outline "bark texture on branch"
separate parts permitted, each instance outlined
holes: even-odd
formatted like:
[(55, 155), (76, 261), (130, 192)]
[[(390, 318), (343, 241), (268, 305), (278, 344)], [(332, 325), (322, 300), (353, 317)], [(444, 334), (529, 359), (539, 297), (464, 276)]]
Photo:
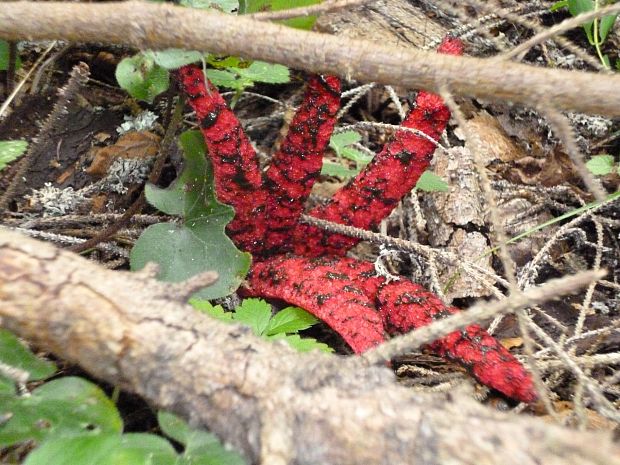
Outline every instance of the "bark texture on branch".
[(337, 464), (492, 464), (515, 465), (544, 464), (563, 465), (568, 463), (618, 465), (620, 452), (607, 435), (576, 432), (548, 425), (538, 420), (494, 412), (460, 396), (417, 394), (395, 384), (393, 375), (387, 368), (363, 366), (360, 360), (317, 354), (298, 354), (283, 343), (268, 343), (253, 336), (248, 329), (211, 320), (178, 301), (180, 296), (195, 288), (195, 281), (186, 287), (155, 282), (148, 272), (133, 274), (106, 270), (80, 257), (17, 234), (0, 230), (0, 324), (68, 360), (78, 363), (95, 376), (140, 394), (159, 407), (177, 412), (195, 424), (205, 426), (243, 452), (252, 463), (312, 465)]
[(620, 117), (620, 76), (539, 68), (495, 59), (481, 59), (440, 55), (408, 48), (377, 44), (369, 41), (341, 38), (319, 33), (296, 30), (275, 24), (220, 13), (145, 2), (76, 3), (36, 2), (3, 2), (0, 11), (0, 38), (15, 40), (61, 39), (79, 42), (90, 41), (132, 45), (142, 49), (171, 47), (204, 50), (216, 53), (238, 55), (248, 58), (281, 63), (298, 69), (339, 75), (348, 78), (436, 91), (444, 84), (457, 94), (497, 100), (508, 100), (537, 107), (545, 103), (561, 110), (569, 110)]

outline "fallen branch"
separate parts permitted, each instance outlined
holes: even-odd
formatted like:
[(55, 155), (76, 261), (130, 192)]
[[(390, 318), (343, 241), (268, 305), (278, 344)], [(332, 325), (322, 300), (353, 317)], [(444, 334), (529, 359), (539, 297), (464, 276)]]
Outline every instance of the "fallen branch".
[(26, 2), (3, 2), (0, 11), (0, 38), (11, 40), (61, 39), (79, 42), (102, 42), (131, 45), (142, 49), (171, 47), (204, 50), (216, 53), (239, 55), (249, 58), (281, 63), (298, 69), (339, 75), (360, 80), (436, 91), (444, 84), (454, 93), (496, 100), (506, 100), (536, 106), (544, 99), (552, 103), (558, 109), (614, 116), (620, 116), (620, 76), (540, 68), (493, 59), (445, 56), (403, 47), (384, 46), (368, 41), (350, 39), (291, 29), (275, 24), (213, 12), (142, 2), (78, 3)]
[(315, 354), (298, 354), (283, 343), (268, 343), (253, 336), (248, 329), (211, 320), (181, 303), (182, 298), (213, 279), (209, 274), (184, 285), (159, 283), (152, 279), (153, 269), (134, 274), (109, 271), (76, 255), (0, 229), (0, 321), (2, 325), (66, 359), (78, 363), (95, 376), (140, 394), (158, 407), (177, 412), (195, 424), (207, 427), (241, 451), (251, 462), (275, 465), (294, 463), (302, 465), (336, 463), (340, 465), (371, 464), (474, 463), (516, 465), (569, 463), (619, 465), (620, 451), (607, 435), (578, 432), (551, 426), (537, 420), (492, 411), (457, 395), (422, 395), (397, 385), (391, 372), (383, 366), (366, 366), (362, 360)]

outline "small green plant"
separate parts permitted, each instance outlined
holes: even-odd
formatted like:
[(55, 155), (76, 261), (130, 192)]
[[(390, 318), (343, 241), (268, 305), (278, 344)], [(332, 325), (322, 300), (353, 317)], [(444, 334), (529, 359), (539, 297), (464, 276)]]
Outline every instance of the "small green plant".
[(290, 78), (289, 69), (285, 66), (277, 64), (271, 64), (260, 61), (244, 61), (236, 57), (228, 57), (221, 59), (212, 55), (205, 57), (208, 64), (213, 66), (216, 69), (208, 69), (205, 74), (213, 84), (219, 87), (227, 87), (241, 92), (245, 89), (253, 85), (257, 82), (272, 84), (277, 84), (289, 82)]
[(617, 163), (612, 155), (604, 154), (600, 154), (592, 157), (586, 164), (586, 166), (591, 173), (595, 175), (599, 175), (603, 176), (615, 172), (620, 175), (620, 163)]
[(233, 218), (234, 212), (232, 208), (218, 202), (214, 194), (212, 169), (205, 156), (206, 147), (202, 136), (199, 131), (187, 131), (180, 136), (179, 141), (185, 157), (185, 165), (183, 171), (170, 187), (163, 189), (148, 184), (145, 188), (146, 200), (157, 209), (167, 214), (179, 216), (182, 221), (160, 223), (149, 226), (138, 239), (131, 251), (130, 260), (131, 270), (138, 270), (144, 267), (147, 262), (154, 262), (160, 265), (159, 279), (172, 282), (180, 282), (203, 271), (217, 270), (219, 275), (217, 283), (195, 294), (199, 298), (212, 299), (226, 296), (235, 291), (248, 271), (251, 258), (249, 254), (240, 252), (224, 232), (225, 225)]
[[(10, 64), (10, 45), (8, 41), (4, 40), (0, 40), (0, 71), (8, 71)], [(22, 63), (18, 54), (15, 58), (15, 69), (19, 69)]]
[(28, 145), (27, 141), (17, 140), (6, 140), (4, 141), (0, 140), (0, 170), (4, 169), (7, 165), (21, 156), (25, 153)]
[[(601, 47), (607, 38), (609, 33), (612, 29), (617, 18), (617, 14), (612, 15), (607, 15), (600, 18), (583, 24), (584, 31), (590, 44), (595, 47), (598, 56), (603, 65), (607, 69), (611, 69), (610, 61), (608, 56), (602, 53)], [(577, 16), (581, 14), (593, 11), (597, 11), (603, 6), (614, 3), (617, 0), (560, 0), (550, 7), (551, 11), (556, 11), (566, 7), (572, 16)], [(616, 66), (620, 65), (620, 61), (616, 61)]]
[(305, 352), (316, 349), (329, 353), (334, 351), (324, 343), (319, 343), (316, 339), (307, 337), (303, 338), (297, 333), (302, 330), (307, 329), (318, 322), (315, 317), (303, 309), (296, 307), (286, 307), (273, 316), (271, 306), (262, 299), (246, 299), (232, 312), (227, 312), (219, 305), (214, 306), (207, 300), (190, 299), (190, 304), (196, 309), (221, 321), (240, 323), (250, 327), (255, 335), (271, 340), (284, 340), (294, 348), (301, 352)]
[[(227, 450), (211, 433), (191, 428), (182, 420), (168, 413), (158, 412), (158, 422), (163, 433), (183, 445), (183, 453), (178, 453), (169, 441), (157, 435), (142, 433), (123, 433), (123, 423), (118, 409), (99, 387), (87, 380), (77, 377), (64, 377), (45, 382), (26, 395), (16, 392), (15, 379), (22, 383), (44, 380), (55, 374), (56, 368), (52, 363), (41, 360), (29, 350), (10, 332), (0, 328), (0, 449), (27, 443), (34, 445), (34, 450), (25, 458), (24, 465), (245, 465), (244, 461), (237, 453)], [(17, 462), (21, 457), (8, 455), (10, 463)]]
[[(136, 99), (152, 103), (155, 97), (168, 90), (170, 79), (170, 71), (192, 63), (202, 62), (206, 75), (214, 85), (229, 88), (237, 91), (232, 106), (245, 89), (257, 83), (279, 84), (289, 82), (290, 76), (288, 68), (282, 65), (242, 59), (238, 57), (221, 57), (213, 54), (175, 49), (169, 49), (161, 51), (144, 51), (123, 60), (117, 65), (116, 78), (120, 86)], [(180, 0), (179, 5), (199, 9), (214, 9), (227, 13), (237, 13), (242, 14), (263, 11), (273, 11), (315, 4), (320, 0)], [(311, 17), (295, 18), (282, 22), (288, 26), (310, 30), (316, 18)]]
[[(339, 177), (345, 179), (349, 179), (355, 176), (372, 160), (373, 156), (356, 149), (354, 145), (360, 142), (361, 137), (357, 132), (351, 131), (345, 131), (333, 135), (330, 139), (330, 147), (341, 161), (337, 162), (325, 161), (322, 168), (321, 174), (331, 176)], [(416, 184), (416, 189), (428, 192), (444, 192), (448, 191), (448, 184), (435, 174), (430, 171), (425, 171)], [(345, 160), (355, 163), (355, 167), (352, 168), (342, 163)]]
[(331, 135), (329, 146), (339, 158), (349, 160), (355, 162), (355, 168), (350, 168), (339, 162), (337, 163), (324, 161), (321, 173), (325, 175), (341, 177), (346, 179), (356, 176), (361, 170), (365, 166), (372, 160), (373, 156), (360, 151), (352, 146), (360, 142), (361, 137), (356, 131), (346, 131)]

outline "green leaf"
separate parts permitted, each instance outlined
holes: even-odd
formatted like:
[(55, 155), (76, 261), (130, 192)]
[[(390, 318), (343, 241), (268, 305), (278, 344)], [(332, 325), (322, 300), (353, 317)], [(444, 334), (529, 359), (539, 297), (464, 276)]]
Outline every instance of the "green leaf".
[(245, 62), (241, 58), (234, 56), (221, 56), (212, 54), (208, 54), (206, 58), (207, 63), (215, 68), (221, 69), (226, 68), (240, 68)]
[[(141, 433), (130, 433), (121, 435), (116, 445), (111, 445), (108, 456), (100, 465), (175, 465), (178, 459), (178, 455), (170, 442), (159, 436), (153, 434)], [(75, 465), (74, 461), (71, 465)]]
[(179, 457), (171, 444), (164, 439), (156, 435), (141, 433), (133, 433), (122, 435), (79, 436), (68, 438), (59, 438), (47, 441), (27, 457), (23, 465), (168, 465), (177, 465)]
[(308, 312), (298, 307), (287, 307), (272, 317), (265, 332), (266, 336), (271, 336), (282, 333), (296, 333), (301, 330), (307, 329), (318, 322), (318, 319)]
[[(1, 375), (0, 376), (0, 396), (3, 394), (15, 394), (15, 385), (14, 381)], [(0, 427), (4, 422), (2, 418), (2, 414), (0, 411)]]
[(200, 9), (216, 9), (223, 12), (227, 13), (231, 13), (239, 8), (239, 0), (180, 0), (179, 5), (189, 7)]
[(208, 78), (212, 83), (214, 85), (220, 87), (225, 87), (237, 90), (242, 90), (253, 85), (253, 81), (245, 78), (238, 77), (237, 74), (230, 71), (217, 69), (208, 69), (206, 73)]
[(368, 154), (351, 147), (346, 147), (342, 149), (341, 153), (344, 158), (351, 160), (356, 162), (358, 170), (362, 168), (366, 165), (373, 159), (373, 155)]
[(158, 65), (150, 54), (140, 53), (132, 57), (123, 59), (117, 66), (115, 75), (119, 85), (129, 93), (134, 98), (152, 103), (155, 97), (168, 89), (169, 83), (169, 72), (164, 68)]
[[(9, 55), (10, 55), (9, 51), (10, 49), (9, 42), (0, 39), (0, 71), (4, 71), (8, 70), (9, 66)], [(19, 69), (22, 65), (21, 58), (17, 54), (15, 64), (15, 70)]]
[(27, 381), (39, 380), (47, 378), (56, 372), (56, 368), (54, 364), (40, 359), (21, 343), (15, 335), (4, 329), (0, 329), (0, 362), (6, 365), (20, 369), (29, 373)]
[(601, 18), (600, 23), (599, 35), (601, 43), (605, 41), (609, 33), (612, 29), (618, 15), (617, 14), (613, 15), (608, 15)]
[[(568, 8), (571, 15), (576, 16), (583, 13), (589, 12), (594, 10), (595, 6), (593, 0), (568, 0)], [(581, 25), (584, 29), (590, 44), (594, 46), (593, 30), (593, 26), (594, 22), (590, 21)]]
[(372, 160), (373, 156), (369, 155), (349, 146), (353, 144), (357, 143), (361, 140), (361, 136), (356, 131), (346, 131), (341, 133), (335, 134), (330, 138), (330, 146), (335, 152), (339, 156), (356, 162), (358, 169), (368, 164)]
[(591, 0), (567, 0), (569, 11), (573, 16), (577, 16), (580, 14), (589, 12), (594, 10), (595, 8), (594, 2)]
[(27, 148), (28, 144), (26, 141), (18, 140), (11, 140), (1, 141), (0, 139), (0, 170), (4, 169), (7, 165), (24, 154)]
[(51, 381), (35, 389), (29, 397), (20, 397), (0, 392), (0, 417), (10, 414), (10, 419), (0, 426), (0, 448), (30, 440), (40, 443), (45, 439), (86, 434), (97, 435), (104, 433), (120, 433), (122, 429), (122, 421), (116, 408), (99, 387), (81, 378), (73, 377), (67, 377)]
[(339, 155), (342, 150), (347, 146), (360, 142), (361, 138), (360, 134), (354, 131), (345, 131), (340, 133), (334, 134), (331, 136), (329, 144), (332, 149)]
[(270, 83), (271, 84), (286, 83), (290, 81), (290, 74), (289, 70), (286, 66), (279, 64), (272, 64), (260, 61), (253, 61), (248, 68), (233, 68), (234, 71), (243, 78), (256, 82)]
[(421, 176), (416, 184), (416, 188), (428, 192), (446, 192), (449, 190), (449, 186), (445, 181), (435, 174), (429, 171), (425, 171)]
[(82, 436), (59, 438), (49, 440), (29, 454), (23, 465), (48, 465), (53, 463), (55, 465), (100, 465), (105, 461), (107, 456), (118, 443), (120, 439), (120, 435), (102, 435), (98, 436)]
[(550, 7), (550, 11), (553, 12), (563, 8), (568, 7), (568, 0), (562, 0), (555, 3)]
[(184, 206), (185, 192), (182, 190), (185, 184), (179, 181), (180, 177), (166, 189), (163, 189), (149, 183), (145, 184), (145, 195), (148, 202), (150, 204), (160, 211), (169, 215), (182, 216), (184, 212), (185, 204)]
[(225, 311), (221, 305), (213, 306), (208, 300), (196, 299), (190, 299), (189, 304), (199, 311), (208, 315), (221, 321), (228, 322), (233, 322), (233, 313)]
[(317, 349), (329, 353), (333, 351), (330, 347), (311, 338), (302, 338), (296, 334), (290, 335), (286, 333), (296, 333), (301, 330), (309, 328), (318, 321), (314, 316), (302, 309), (295, 307), (287, 307), (272, 317), (271, 306), (266, 302), (259, 299), (245, 299), (240, 306), (236, 308), (234, 312), (226, 312), (219, 306), (214, 306), (208, 302), (195, 299), (191, 299), (189, 303), (199, 310), (217, 319), (228, 323), (233, 322), (239, 323), (249, 326), (255, 334), (267, 339), (282, 339), (301, 352)]
[(340, 177), (346, 179), (351, 178), (355, 176), (359, 173), (360, 169), (352, 169), (344, 166), (340, 163), (335, 163), (328, 161), (324, 161), (322, 166), (321, 173), (323, 175)]
[(191, 51), (180, 49), (168, 49), (160, 51), (154, 51), (148, 52), (155, 62), (158, 65), (169, 70), (173, 70), (189, 64), (201, 61), (203, 57), (203, 53), (196, 51)]
[(181, 282), (204, 271), (213, 270), (218, 272), (219, 278), (216, 283), (195, 293), (194, 297), (209, 299), (224, 297), (237, 289), (248, 270), (251, 257), (246, 253), (238, 251), (224, 233), (224, 228), (230, 218), (212, 215), (203, 221), (195, 221), (190, 225), (167, 223), (152, 225), (144, 231), (132, 250), (130, 256), (132, 270), (141, 270), (148, 261), (160, 264), (158, 279), (168, 282)]
[[(276, 11), (317, 4), (321, 0), (245, 0), (245, 13), (254, 13), (264, 11)], [(316, 16), (307, 16), (280, 21), (281, 23), (291, 27), (308, 30), (312, 28), (316, 20)]]
[(602, 62), (605, 67), (605, 69), (611, 69), (611, 65), (609, 57), (606, 54), (601, 56), (603, 57), (601, 58)]
[(308, 352), (312, 350), (319, 350), (326, 353), (332, 353), (333, 349), (327, 345), (319, 342), (313, 338), (303, 338), (296, 334), (289, 334), (280, 333), (273, 336), (270, 336), (269, 339), (274, 340), (283, 340), (287, 342), (290, 346), (294, 348), (300, 352)]
[(136, 243), (130, 254), (131, 270), (138, 270), (144, 267), (147, 262), (151, 261), (160, 265), (159, 280), (178, 283), (204, 271), (213, 270), (218, 271), (219, 279), (215, 284), (198, 292), (193, 296), (205, 299), (213, 299), (228, 295), (236, 290), (249, 268), (251, 256), (238, 250), (224, 232), (225, 225), (232, 219), (234, 212), (232, 208), (217, 201), (214, 194), (212, 170), (205, 157), (205, 147), (203, 138), (199, 131), (187, 131), (180, 136), (180, 143), (185, 155), (185, 167), (178, 179), (168, 189), (162, 189), (152, 186), (146, 191), (147, 200), (156, 207), (172, 214), (182, 213), (183, 223), (163, 223), (150, 226), (145, 230)]
[(236, 308), (233, 317), (234, 321), (250, 326), (253, 332), (258, 336), (263, 336), (268, 328), (270, 319), (272, 318), (271, 307), (265, 300), (249, 298), (251, 299), (244, 299), (240, 306)]
[(183, 445), (185, 449), (183, 454), (184, 464), (201, 465), (244, 465), (246, 463), (238, 453), (226, 449), (214, 435), (202, 430), (190, 428), (188, 424), (179, 417), (170, 413), (160, 411), (157, 416), (160, 428), (164, 434)]
[(595, 175), (606, 175), (611, 173), (615, 164), (614, 157), (606, 154), (593, 156), (587, 163), (586, 161), (586, 166), (591, 173)]

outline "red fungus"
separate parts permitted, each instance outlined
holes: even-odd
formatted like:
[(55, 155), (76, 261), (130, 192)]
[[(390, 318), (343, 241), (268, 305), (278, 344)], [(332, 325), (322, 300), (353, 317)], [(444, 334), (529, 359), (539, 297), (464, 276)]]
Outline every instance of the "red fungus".
[[(299, 219), (313, 183), (320, 171), (322, 153), (330, 138), (339, 104), (339, 80), (334, 77), (311, 76), (301, 105), (291, 124), (289, 132), (266, 174), (261, 177), (255, 154), (239, 123), (214, 87), (205, 81), (202, 71), (196, 66), (185, 66), (178, 71), (179, 81), (197, 115), (214, 168), (216, 192), (220, 200), (234, 207), (236, 216), (227, 229), (232, 240), (242, 249), (253, 253), (254, 260), (244, 294), (282, 300), (305, 308), (336, 330), (357, 354), (382, 342), (386, 334), (406, 333), (459, 310), (443, 304), (437, 296), (405, 278), (391, 283), (376, 274), (373, 264), (342, 256), (358, 241), (299, 223)], [(415, 107), (401, 125), (423, 132), (426, 137), (407, 131), (396, 131), (394, 137), (364, 170), (346, 186), (337, 192), (329, 204), (310, 211), (313, 216), (363, 228), (375, 227), (413, 187), (430, 162), (435, 146), (450, 117), (449, 111), (439, 96), (423, 91), (418, 94)], [(478, 325), (473, 325), (431, 343), (428, 348), (438, 354), (462, 364), (481, 382), (515, 399), (531, 403), (536, 397), (531, 378), (523, 367), (501, 344)], [(439, 48), (439, 53), (462, 54), (463, 46), (460, 40), (447, 37)]]

